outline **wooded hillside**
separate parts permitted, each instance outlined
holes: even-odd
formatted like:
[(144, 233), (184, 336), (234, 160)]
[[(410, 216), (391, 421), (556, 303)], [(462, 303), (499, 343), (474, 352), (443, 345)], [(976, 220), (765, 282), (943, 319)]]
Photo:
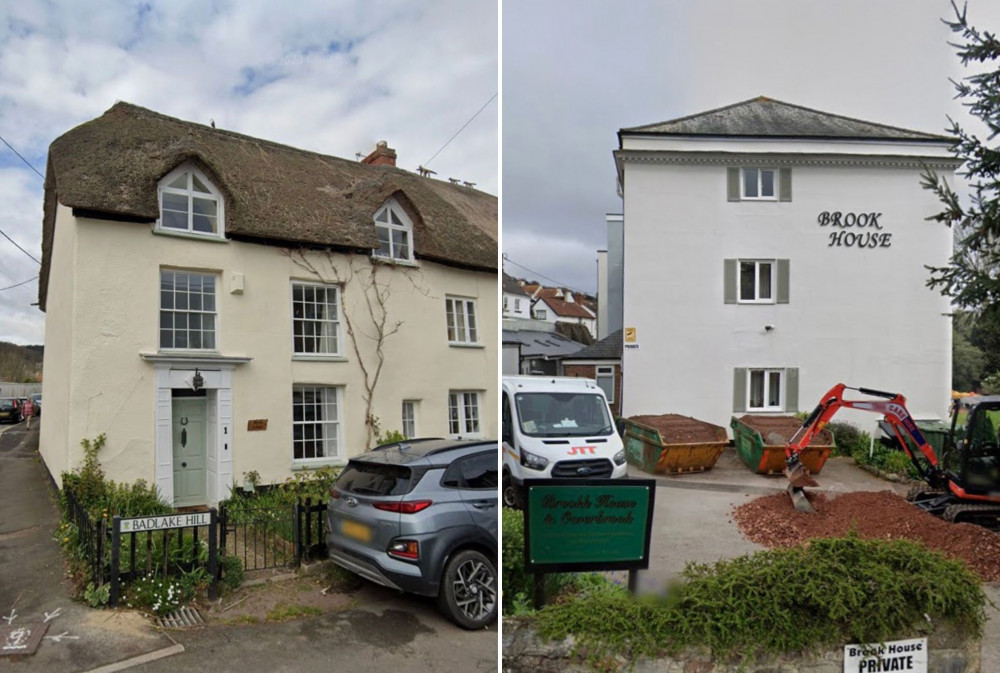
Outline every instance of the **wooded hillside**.
[(6, 342), (0, 342), (0, 381), (16, 382), (21, 383), (38, 382), (42, 379), (43, 345), (21, 346)]

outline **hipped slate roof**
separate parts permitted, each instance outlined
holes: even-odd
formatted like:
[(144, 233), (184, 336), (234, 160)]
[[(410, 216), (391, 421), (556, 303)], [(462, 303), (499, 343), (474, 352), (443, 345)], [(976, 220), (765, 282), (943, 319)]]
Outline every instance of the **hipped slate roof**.
[(652, 124), (621, 129), (618, 135), (643, 135), (755, 137), (916, 141), (921, 142), (954, 142), (953, 138), (874, 123), (819, 111), (761, 96), (756, 98), (694, 115)]
[(521, 343), (521, 357), (541, 357), (547, 359), (556, 359), (579, 350), (583, 345), (564, 336), (554, 332), (531, 330), (512, 330), (502, 329), (502, 343)]
[(43, 264), (40, 283), (40, 303), (44, 310), (55, 213), (55, 200), (68, 207), (121, 219), (150, 223), (159, 216), (157, 190), (159, 180), (183, 162), (192, 161), (202, 169), (226, 197), (225, 232), (230, 237), (285, 244), (343, 248), (364, 251), (379, 247), (372, 218), (382, 202), (395, 195), (414, 221), (414, 251), (417, 257), (463, 267), (492, 271), (497, 269), (498, 198), (471, 188), (422, 177), (394, 167), (370, 165), (307, 151), (220, 129), (172, 118), (128, 103), (117, 103), (100, 117), (76, 127), (55, 140), (50, 146), (45, 188), (46, 200), (43, 227)]
[(502, 287), (504, 293), (519, 295), (528, 296), (524, 290), (515, 279), (504, 272), (502, 278)]
[(567, 356), (562, 359), (566, 360), (620, 360), (622, 357), (622, 330), (618, 330), (599, 341), (589, 346)]

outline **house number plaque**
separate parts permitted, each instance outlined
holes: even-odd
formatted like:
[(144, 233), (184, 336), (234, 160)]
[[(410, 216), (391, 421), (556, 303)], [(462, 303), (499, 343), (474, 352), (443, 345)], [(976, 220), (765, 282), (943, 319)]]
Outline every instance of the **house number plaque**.
[(267, 429), (268, 419), (251, 419), (253, 420), (248, 420), (247, 429), (249, 431), (266, 431)]

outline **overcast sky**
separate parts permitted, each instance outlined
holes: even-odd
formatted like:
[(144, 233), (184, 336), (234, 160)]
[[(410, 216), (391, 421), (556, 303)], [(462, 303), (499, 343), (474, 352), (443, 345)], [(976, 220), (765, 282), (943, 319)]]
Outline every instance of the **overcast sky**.
[[(204, 123), (302, 148), (346, 158), (371, 151), (381, 138), (398, 151), (398, 166), (410, 170), (428, 161), (498, 90), (498, 12), (496, 3), (459, 0), (298, 2), (174, 0), (161, 2), (53, 0), (45, 2), (0, 1), (0, 135), (44, 175), (48, 144), (72, 127), (100, 115), (120, 99), (172, 116)], [(498, 194), (498, 103), (495, 99), (429, 165), (440, 179), (461, 178), (492, 194)], [(0, 229), (37, 259), (41, 258), (42, 179), (0, 143)], [(23, 344), (43, 343), (45, 315), (30, 304), (37, 302), (37, 280), (0, 293), (0, 340)], [(0, 289), (29, 279), (38, 274), (38, 265), (0, 235)]]
[[(824, 111), (929, 132), (944, 132), (948, 115), (962, 115), (948, 79), (962, 77), (960, 65), (947, 41), (955, 37), (939, 19), (954, 17), (948, 0), (840, 0), (833, 2), (790, 0), (713, 0), (602, 2), (594, 0), (503, 0), (502, 112), (503, 246), (507, 273), (596, 292), (596, 250), (606, 248), (605, 213), (621, 211), (612, 156), (620, 128), (652, 123), (696, 113), (763, 95)], [(994, 0), (969, 0), (968, 15), (973, 26), (1000, 31), (1000, 4)]]

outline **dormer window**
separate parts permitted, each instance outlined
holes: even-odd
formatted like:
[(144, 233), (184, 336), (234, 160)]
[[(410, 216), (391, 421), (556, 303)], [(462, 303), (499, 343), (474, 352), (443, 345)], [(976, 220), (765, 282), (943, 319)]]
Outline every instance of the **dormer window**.
[(412, 223), (401, 207), (394, 199), (389, 199), (376, 213), (374, 219), (380, 247), (373, 252), (376, 257), (409, 262), (413, 261), (412, 234)]
[(159, 184), (160, 217), (156, 228), (163, 232), (180, 232), (203, 236), (222, 238), (224, 230), (224, 220), (223, 215), (224, 205), (222, 195), (200, 171), (190, 165), (179, 167), (166, 176)]

